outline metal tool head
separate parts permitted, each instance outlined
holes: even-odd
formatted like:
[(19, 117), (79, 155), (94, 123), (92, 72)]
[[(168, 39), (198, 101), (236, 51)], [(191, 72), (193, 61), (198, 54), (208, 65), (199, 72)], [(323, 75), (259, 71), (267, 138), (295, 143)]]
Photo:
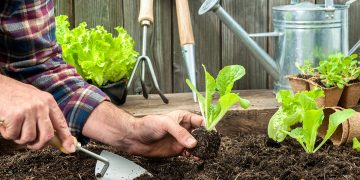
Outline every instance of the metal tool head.
[(214, 7), (219, 4), (220, 0), (206, 0), (202, 5), (199, 10), (198, 13), (200, 15), (202, 15), (212, 10), (213, 10)]
[[(103, 150), (100, 155), (101, 156), (109, 160), (110, 164), (110, 165), (103, 177), (97, 177), (97, 179), (106, 180), (120, 180), (118, 179), (127, 180), (131, 180), (145, 174), (152, 176), (148, 171), (132, 161), (129, 160), (113, 153)], [(97, 161), (95, 171), (95, 175), (98, 175), (101, 171), (103, 169), (104, 163), (100, 161)]]
[[(182, 51), (183, 57), (185, 61), (185, 65), (188, 73), (188, 77), (192, 84), (196, 87), (197, 87), (196, 79), (195, 58), (195, 46), (192, 44), (187, 44), (182, 47)], [(193, 94), (194, 102), (197, 102), (197, 97), (195, 92), (193, 90)]]

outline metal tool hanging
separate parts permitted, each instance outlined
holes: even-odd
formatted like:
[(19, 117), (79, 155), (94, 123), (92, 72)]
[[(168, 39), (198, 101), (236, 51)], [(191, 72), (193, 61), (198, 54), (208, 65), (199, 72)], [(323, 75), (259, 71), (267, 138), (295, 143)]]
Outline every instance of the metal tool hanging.
[(147, 55), (147, 30), (151, 25), (152, 24), (154, 19), (153, 16), (153, 0), (140, 0), (140, 11), (138, 20), (143, 29), (142, 46), (141, 56), (139, 56), (135, 65), (135, 67), (130, 77), (130, 78), (127, 86), (128, 90), (133, 82), (135, 74), (137, 70), (140, 66), (141, 64), (141, 84), (143, 95), (147, 100), (148, 98), (148, 93), (145, 82), (145, 75), (146, 69), (148, 69), (150, 73), (151, 80), (157, 92), (163, 101), (164, 103), (168, 104), (170, 100), (168, 100), (160, 89), (157, 80), (152, 63), (150, 59)]
[[(188, 77), (193, 85), (197, 88), (196, 79), (195, 58), (195, 42), (192, 27), (189, 8), (188, 1), (189, 0), (176, 0), (176, 8), (178, 25), (180, 41), (180, 44), (182, 48), (182, 52), (188, 75)], [(197, 102), (197, 97), (195, 92), (193, 92), (193, 96), (194, 102)]]

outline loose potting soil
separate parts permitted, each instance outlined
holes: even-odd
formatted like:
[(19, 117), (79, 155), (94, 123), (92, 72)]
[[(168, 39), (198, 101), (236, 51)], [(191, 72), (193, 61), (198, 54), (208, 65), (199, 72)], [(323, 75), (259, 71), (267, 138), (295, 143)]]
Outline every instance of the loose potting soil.
[(299, 74), (296, 76), (299, 78), (305, 79), (309, 79), (314, 76), (311, 75)]
[[(308, 179), (359, 179), (360, 175), (360, 153), (353, 151), (350, 146), (340, 147), (336, 147), (328, 143), (321, 148), (316, 154), (310, 155), (306, 154), (300, 145), (294, 140), (287, 138), (285, 142), (280, 144), (271, 141), (264, 135), (241, 135), (234, 138), (222, 137), (221, 145), (219, 153), (216, 158), (204, 161), (200, 160), (195, 160), (183, 157), (176, 157), (164, 159), (150, 159), (139, 157), (129, 156), (125, 154), (120, 154), (135, 161), (150, 171), (155, 177), (150, 177), (144, 176), (138, 179), (205, 179), (207, 180), (216, 179), (289, 179), (294, 180), (303, 178)], [(59, 151), (52, 148), (48, 148), (40, 151), (31, 151), (27, 150), (7, 152), (0, 151), (0, 175), (1, 179), (89, 179), (95, 179), (94, 170), (96, 162), (94, 159), (78, 153), (71, 155), (62, 155)], [(92, 143), (84, 147), (98, 153), (104, 149), (116, 152), (114, 149), (100, 144)]]

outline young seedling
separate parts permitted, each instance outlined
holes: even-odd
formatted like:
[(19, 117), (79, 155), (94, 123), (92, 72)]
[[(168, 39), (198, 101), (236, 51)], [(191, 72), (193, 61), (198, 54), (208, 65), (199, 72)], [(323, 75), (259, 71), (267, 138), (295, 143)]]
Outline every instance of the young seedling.
[(323, 121), (324, 117), (323, 109), (321, 108), (317, 110), (309, 110), (305, 112), (304, 117), (302, 123), (302, 127), (294, 129), (289, 132), (284, 130), (283, 132), (288, 134), (290, 137), (294, 138), (299, 142), (306, 152), (306, 153), (310, 154), (314, 153), (320, 149), (325, 143), (333, 134), (339, 125), (354, 115), (355, 111), (351, 109), (347, 109), (340, 111), (338, 111), (330, 115), (328, 128), (325, 136), (319, 145), (315, 149), (315, 145), (319, 127), (320, 127)]
[(357, 54), (352, 54), (354, 55), (347, 56), (343, 58), (342, 62), (343, 66), (343, 70), (342, 74), (345, 81), (348, 83), (353, 80), (356, 80), (360, 75), (360, 62), (357, 60), (358, 56)]
[(315, 75), (315, 68), (314, 68), (312, 63), (309, 62), (311, 61), (306, 60), (303, 65), (298, 64), (300, 63), (295, 63), (295, 66), (299, 69), (300, 73), (299, 75), (304, 76), (302, 77), (307, 79)]
[(290, 131), (292, 126), (298, 123), (301, 123), (304, 118), (305, 112), (309, 110), (314, 110), (318, 109), (316, 101), (319, 98), (324, 96), (324, 92), (320, 88), (310, 91), (304, 91), (297, 93), (294, 95), (288, 90), (281, 90), (277, 93), (276, 97), (277, 101), (282, 105), (277, 112), (273, 115), (269, 122), (268, 127), (268, 136), (275, 141), (281, 142), (285, 139), (287, 135), (284, 131)]
[[(298, 141), (306, 152), (310, 154), (314, 153), (319, 150), (332, 135), (340, 124), (341, 124), (355, 113), (353, 109), (348, 109), (336, 112), (330, 115), (328, 128), (325, 136), (320, 144), (315, 149), (315, 146), (318, 130), (322, 123), (324, 118), (323, 108), (316, 105), (316, 99), (325, 95), (321, 89), (316, 89), (308, 92), (305, 91), (292, 95), (289, 90), (280, 91), (277, 95), (277, 99), (282, 105), (270, 120), (268, 127), (268, 136), (272, 139), (278, 142), (282, 142), (286, 137), (288, 135)], [(292, 129), (294, 124), (302, 124), (302, 127)]]
[[(220, 142), (220, 138), (218, 133), (214, 131), (215, 127), (220, 121), (229, 109), (235, 104), (239, 103), (242, 108), (247, 108), (250, 106), (250, 102), (248, 100), (241, 98), (238, 94), (230, 92), (233, 87), (234, 83), (245, 75), (245, 70), (242, 66), (238, 65), (233, 65), (229, 66), (225, 66), (219, 73), (216, 79), (206, 70), (205, 66), (203, 66), (205, 74), (205, 96), (203, 96), (187, 78), (186, 82), (190, 89), (197, 94), (200, 110), (205, 122), (205, 129), (197, 129), (193, 131), (194, 137), (198, 139), (198, 145), (193, 149), (189, 150), (192, 154), (203, 159), (214, 158), (217, 154), (219, 148)], [(219, 96), (219, 100), (214, 105), (213, 101), (213, 97), (217, 92)], [(209, 134), (209, 136), (201, 137), (206, 134)]]
[(347, 82), (344, 78), (343, 76), (343, 72), (345, 68), (343, 60), (344, 55), (340, 53), (339, 54), (331, 55), (325, 60), (320, 61), (319, 65), (317, 69), (319, 71), (320, 75), (320, 79), (324, 86), (327, 88), (335, 87), (336, 86), (340, 88), (340, 89), (344, 88), (345, 84), (347, 84)]

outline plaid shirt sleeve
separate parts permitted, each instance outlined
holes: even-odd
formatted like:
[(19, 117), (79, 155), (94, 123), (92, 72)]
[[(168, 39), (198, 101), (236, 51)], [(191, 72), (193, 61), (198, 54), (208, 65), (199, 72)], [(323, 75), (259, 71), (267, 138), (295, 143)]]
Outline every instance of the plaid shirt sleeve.
[(105, 100), (109, 100), (107, 96), (98, 88), (89, 84), (81, 78), (74, 68), (63, 61), (61, 54), (61, 49), (56, 41), (55, 32), (54, 5), (52, 0), (3, 0), (0, 4), (0, 72), (5, 75), (26, 83), (31, 84), (41, 90), (51, 93), (54, 97), (68, 122), (70, 128), (73, 135), (77, 136), (82, 143), (86, 143), (89, 140), (81, 135), (82, 128), (93, 109), (100, 103)]

